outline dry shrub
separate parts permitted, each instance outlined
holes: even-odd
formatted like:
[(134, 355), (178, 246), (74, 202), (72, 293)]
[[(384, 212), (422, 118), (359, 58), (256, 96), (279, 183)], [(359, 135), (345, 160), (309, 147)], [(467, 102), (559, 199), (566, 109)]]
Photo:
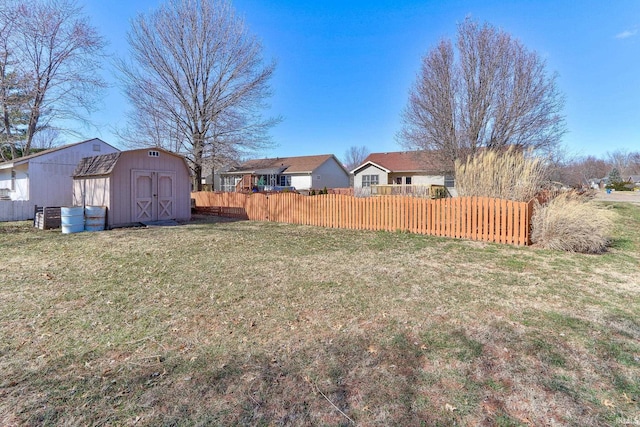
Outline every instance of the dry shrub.
[(531, 153), (527, 153), (511, 148), (507, 150), (491, 150), (483, 151), (470, 158), (464, 163), (457, 161), (455, 167), (456, 188), (460, 196), (467, 196), (490, 197), (518, 201), (530, 201), (542, 187), (546, 179), (546, 166), (540, 157), (532, 157)]
[(613, 225), (613, 212), (597, 205), (586, 197), (570, 192), (559, 195), (543, 205), (537, 203), (532, 220), (532, 232), (531, 239), (533, 243), (548, 249), (585, 253), (602, 253), (610, 243), (610, 236)]

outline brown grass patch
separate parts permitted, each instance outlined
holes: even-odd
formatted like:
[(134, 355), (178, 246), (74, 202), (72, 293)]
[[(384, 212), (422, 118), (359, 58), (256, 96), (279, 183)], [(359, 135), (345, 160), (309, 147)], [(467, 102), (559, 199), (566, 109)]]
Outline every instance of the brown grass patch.
[(611, 242), (613, 224), (612, 211), (608, 210), (586, 198), (570, 193), (563, 193), (542, 205), (536, 205), (532, 221), (532, 230), (531, 239), (533, 243), (547, 249), (586, 253), (603, 253)]
[[(68, 235), (16, 225), (0, 225), (3, 258), (0, 271), (0, 425), (353, 425), (473, 425), (623, 425), (640, 412), (640, 329), (638, 232), (616, 227), (612, 249), (600, 257), (450, 240), (400, 233), (379, 233), (324, 229), (271, 223), (207, 221), (201, 221), (180, 227), (118, 230)], [(640, 230), (640, 208), (613, 206), (626, 214), (624, 224)]]

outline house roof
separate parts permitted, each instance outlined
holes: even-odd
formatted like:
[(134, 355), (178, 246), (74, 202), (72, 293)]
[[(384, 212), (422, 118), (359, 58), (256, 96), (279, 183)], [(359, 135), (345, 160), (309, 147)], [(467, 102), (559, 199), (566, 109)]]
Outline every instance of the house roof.
[(234, 168), (230, 169), (226, 174), (288, 174), (313, 173), (319, 167), (327, 161), (333, 158), (342, 167), (333, 154), (325, 154), (319, 155), (291, 157), (256, 159), (250, 160), (243, 163)]
[(630, 175), (629, 177), (629, 181), (635, 183), (636, 183), (640, 182), (640, 175)]
[(34, 158), (49, 154), (66, 149), (85, 143), (93, 141), (99, 141), (117, 150), (118, 149), (97, 138), (90, 139), (74, 143), (64, 145), (41, 151), (33, 154), (8, 161), (4, 162), (0, 162), (0, 168), (9, 168), (23, 164), (28, 162)]
[(354, 169), (353, 173), (369, 165), (374, 165), (380, 167), (389, 173), (400, 172), (435, 172), (442, 173), (447, 169), (443, 165), (433, 153), (428, 153), (417, 151), (408, 151), (406, 152), (396, 152), (372, 153), (365, 159), (363, 163)]

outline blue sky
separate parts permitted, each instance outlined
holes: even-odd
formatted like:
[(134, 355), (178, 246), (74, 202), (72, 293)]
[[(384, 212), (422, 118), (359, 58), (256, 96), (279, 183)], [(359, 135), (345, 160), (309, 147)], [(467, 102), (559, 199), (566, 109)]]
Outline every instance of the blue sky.
[[(532, 1), (457, 1), (329, 0), (323, 1), (295, 0), (235, 0), (234, 5), (253, 33), (262, 40), (266, 60), (275, 59), (278, 65), (272, 82), (273, 95), (267, 115), (282, 116), (284, 120), (271, 131), (275, 147), (260, 153), (260, 157), (290, 156), (331, 153), (341, 158), (350, 146), (365, 146), (372, 152), (402, 150), (395, 137), (401, 126), (401, 114), (418, 71), (422, 56), (442, 38), (454, 38), (457, 24), (468, 15), (480, 22), (488, 22), (510, 33), (545, 58), (549, 72), (558, 72), (557, 85), (566, 98), (565, 110), (568, 132), (563, 139), (563, 146), (572, 155), (602, 155), (616, 149), (640, 151), (640, 0)], [(127, 53), (126, 34), (131, 20), (138, 12), (147, 12), (159, 5), (159, 0), (118, 1), (80, 0), (93, 23), (108, 41), (110, 54), (123, 56)], [(115, 82), (111, 68), (107, 63), (104, 75), (115, 84), (108, 92), (101, 109), (91, 117), (98, 128), (79, 129), (85, 138), (97, 136), (114, 145), (120, 144), (111, 129), (125, 120), (128, 105)]]

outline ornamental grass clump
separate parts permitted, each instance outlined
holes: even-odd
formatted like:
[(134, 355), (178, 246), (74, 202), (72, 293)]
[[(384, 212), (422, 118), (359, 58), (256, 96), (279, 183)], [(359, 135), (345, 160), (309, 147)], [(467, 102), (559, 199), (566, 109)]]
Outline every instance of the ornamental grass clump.
[(528, 202), (542, 189), (546, 179), (546, 166), (542, 159), (534, 156), (530, 153), (510, 148), (506, 150), (489, 150), (481, 152), (472, 157), (468, 158), (466, 162), (456, 161), (455, 168), (456, 188), (460, 196), (490, 197), (518, 201)]
[(545, 204), (536, 204), (532, 220), (532, 230), (531, 239), (534, 244), (546, 249), (595, 254), (604, 252), (611, 242), (611, 234), (613, 226), (613, 212), (596, 204), (588, 198), (571, 193), (565, 193), (557, 196)]

